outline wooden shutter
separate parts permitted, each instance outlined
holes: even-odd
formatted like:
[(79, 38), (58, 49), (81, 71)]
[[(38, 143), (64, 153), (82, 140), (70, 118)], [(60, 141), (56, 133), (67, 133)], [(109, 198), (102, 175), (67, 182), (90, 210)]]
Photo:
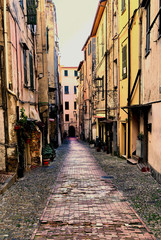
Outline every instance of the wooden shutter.
[(127, 45), (125, 45), (122, 49), (122, 77), (123, 79), (127, 78)]
[(33, 69), (33, 59), (32, 54), (29, 54), (29, 60), (30, 74), (30, 85), (31, 89), (34, 89), (34, 82)]

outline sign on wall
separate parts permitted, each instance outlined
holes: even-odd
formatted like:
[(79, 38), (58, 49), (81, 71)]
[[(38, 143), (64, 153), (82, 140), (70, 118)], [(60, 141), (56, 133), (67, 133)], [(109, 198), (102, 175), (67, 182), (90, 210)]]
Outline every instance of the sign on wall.
[(36, 21), (37, 23), (36, 18), (36, 1), (34, 0), (27, 0), (27, 24), (36, 25)]

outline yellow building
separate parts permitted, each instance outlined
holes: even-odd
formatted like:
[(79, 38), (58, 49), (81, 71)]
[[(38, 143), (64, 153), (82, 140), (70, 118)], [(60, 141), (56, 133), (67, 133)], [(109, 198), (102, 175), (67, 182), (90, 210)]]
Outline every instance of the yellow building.
[(118, 29), (117, 31), (118, 23), (117, 25), (118, 9), (118, 5), (117, 1), (113, 0), (114, 1), (100, 1), (97, 10), (91, 33), (91, 37), (96, 37), (96, 60), (95, 77), (94, 82), (96, 89), (96, 108), (95, 112), (96, 126), (96, 135), (102, 143), (107, 148), (107, 152), (113, 154), (117, 152), (117, 127), (118, 105), (118, 73), (117, 75), (118, 69), (117, 63), (118, 61), (118, 39), (114, 37), (117, 35)]
[(141, 82), (140, 78), (141, 74), (141, 64), (139, 56), (140, 56), (140, 42), (139, 7), (139, 1), (126, 1), (119, 1), (119, 55), (120, 59), (119, 64), (120, 69), (119, 73), (120, 85), (120, 154), (131, 159), (132, 155), (136, 155), (136, 141), (138, 136), (141, 132), (140, 125), (141, 113), (138, 107), (134, 107), (140, 104), (141, 98)]

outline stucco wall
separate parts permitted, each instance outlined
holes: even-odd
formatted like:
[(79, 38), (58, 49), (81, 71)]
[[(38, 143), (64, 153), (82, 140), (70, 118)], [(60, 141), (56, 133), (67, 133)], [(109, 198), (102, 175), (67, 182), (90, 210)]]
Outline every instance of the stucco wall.
[(161, 174), (161, 123), (161, 110), (160, 112), (161, 107), (161, 103), (156, 103), (158, 104), (153, 104), (152, 107), (151, 111), (149, 113), (149, 123), (152, 123), (152, 129), (151, 134), (149, 131), (148, 148), (148, 161), (151, 166), (158, 172)]

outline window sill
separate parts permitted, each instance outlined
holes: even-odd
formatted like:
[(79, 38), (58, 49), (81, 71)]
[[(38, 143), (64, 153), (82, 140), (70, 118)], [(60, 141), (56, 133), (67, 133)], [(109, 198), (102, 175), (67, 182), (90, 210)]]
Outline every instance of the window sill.
[(149, 49), (150, 50), (146, 51), (145, 58), (147, 58), (150, 53), (151, 50)]

